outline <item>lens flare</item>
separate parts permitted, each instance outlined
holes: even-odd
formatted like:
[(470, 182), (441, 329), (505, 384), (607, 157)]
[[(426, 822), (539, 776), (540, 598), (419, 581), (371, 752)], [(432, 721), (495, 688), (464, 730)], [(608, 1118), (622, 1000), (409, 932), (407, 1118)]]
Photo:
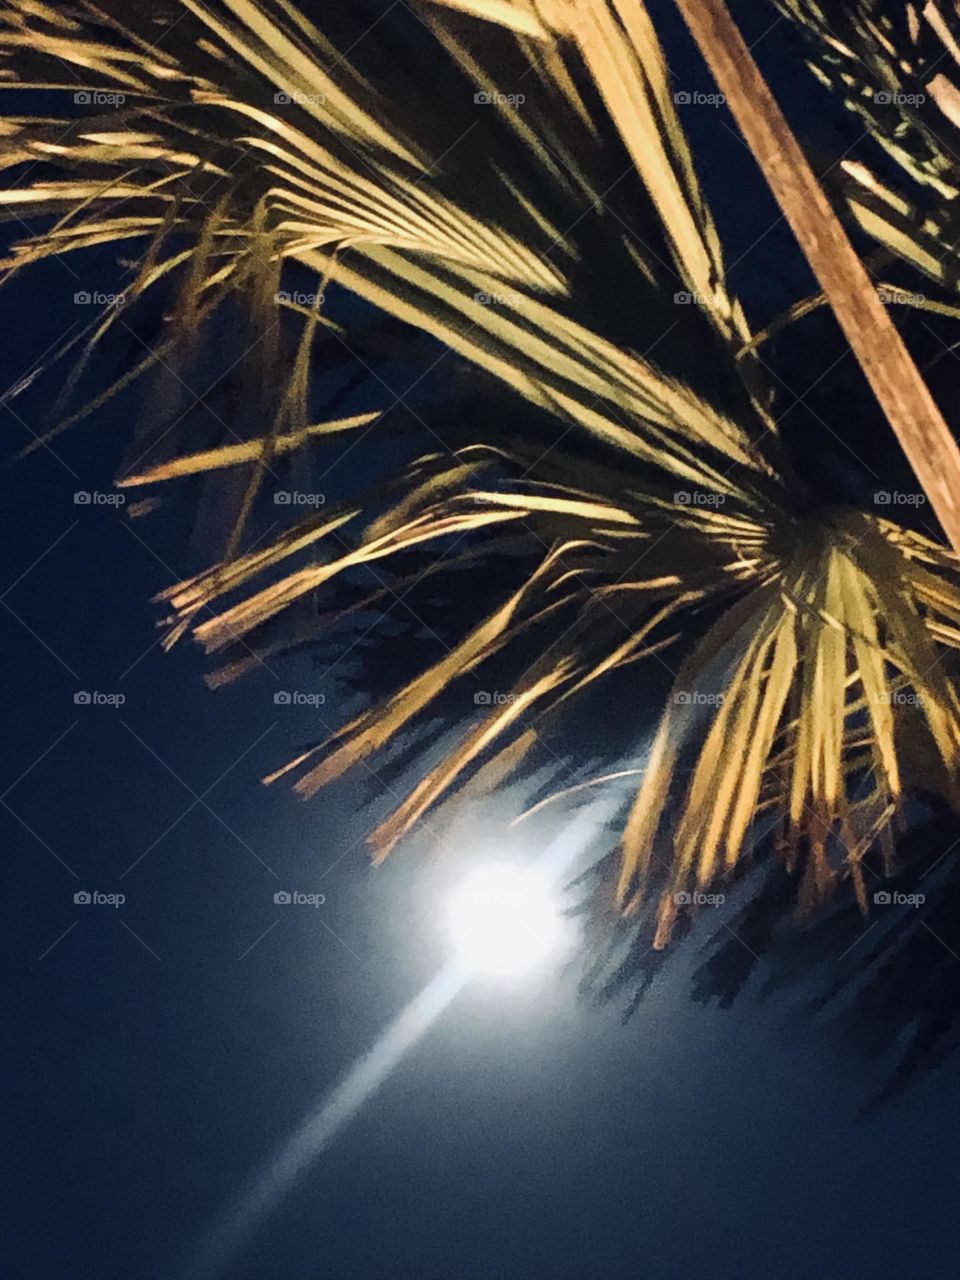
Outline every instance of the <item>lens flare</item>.
[(247, 1241), (421, 1039), (476, 972), (517, 973), (546, 958), (568, 936), (551, 886), (578, 864), (602, 824), (610, 818), (621, 800), (608, 797), (588, 807), (565, 823), (562, 831), (538, 857), (536, 869), (496, 863), (477, 869), (463, 883), (450, 902), (449, 922), (458, 953), (398, 1015), (370, 1049), (268, 1158), (193, 1249), (179, 1280), (211, 1280), (225, 1274)]

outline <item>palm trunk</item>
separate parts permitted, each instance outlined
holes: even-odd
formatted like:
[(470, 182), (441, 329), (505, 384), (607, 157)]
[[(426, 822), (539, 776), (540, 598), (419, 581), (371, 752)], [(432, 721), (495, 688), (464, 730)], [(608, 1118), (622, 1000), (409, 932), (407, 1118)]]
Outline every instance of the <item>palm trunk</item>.
[(941, 413), (817, 179), (723, 0), (677, 0), (678, 7), (720, 88), (785, 217), (800, 244), (835, 313), (839, 323), (942, 526), (955, 551), (960, 555), (960, 451)]

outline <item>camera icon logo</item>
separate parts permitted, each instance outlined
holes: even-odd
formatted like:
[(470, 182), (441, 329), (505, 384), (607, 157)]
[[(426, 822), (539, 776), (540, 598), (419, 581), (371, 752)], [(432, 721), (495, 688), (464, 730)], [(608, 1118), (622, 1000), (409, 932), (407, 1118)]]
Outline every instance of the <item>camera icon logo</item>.
[(891, 895), (889, 891), (876, 891), (873, 896), (874, 903), (880, 905), (889, 905), (891, 902)]
[(279, 491), (274, 494), (274, 503), (278, 505), (290, 505), (292, 500), (290, 491)]
[(274, 94), (274, 103), (280, 105), (287, 105), (291, 104), (293, 100), (291, 95), (285, 92), (279, 91)]
[(686, 105), (691, 103), (691, 94), (687, 91), (680, 91), (673, 94), (673, 102), (678, 105)]
[(886, 491), (876, 491), (874, 494), (874, 503), (880, 505), (889, 505), (891, 502), (891, 494)]
[(290, 705), (292, 701), (291, 693), (287, 691), (280, 691), (275, 692), (273, 701), (275, 705)]
[(490, 105), (493, 101), (491, 95), (485, 92), (479, 92), (474, 95), (474, 100), (475, 104)]
[(92, 900), (90, 892), (86, 891), (78, 891), (73, 896), (74, 903), (78, 905), (89, 905)]
[(287, 891), (279, 891), (274, 894), (273, 899), (274, 903), (278, 905), (287, 905), (291, 903), (291, 894)]
[(92, 701), (92, 697), (90, 693), (86, 691), (78, 691), (74, 693), (73, 700), (75, 705), (90, 705)]
[(80, 105), (89, 105), (91, 102), (91, 94), (87, 91), (79, 91), (74, 93), (73, 98), (74, 103)]
[(893, 100), (893, 95), (887, 91), (879, 91), (874, 94), (874, 102), (877, 104), (890, 104)]
[(483, 706), (491, 705), (493, 699), (489, 691), (480, 691), (474, 694), (474, 705)]
[(692, 702), (691, 693), (684, 691), (679, 691), (674, 696), (674, 703), (680, 705), (690, 705)]
[(90, 305), (92, 298), (90, 293), (86, 291), (79, 291), (74, 294), (74, 304), (79, 305)]
[(690, 892), (681, 891), (674, 894), (674, 901), (676, 905), (690, 905), (691, 901), (692, 901)]

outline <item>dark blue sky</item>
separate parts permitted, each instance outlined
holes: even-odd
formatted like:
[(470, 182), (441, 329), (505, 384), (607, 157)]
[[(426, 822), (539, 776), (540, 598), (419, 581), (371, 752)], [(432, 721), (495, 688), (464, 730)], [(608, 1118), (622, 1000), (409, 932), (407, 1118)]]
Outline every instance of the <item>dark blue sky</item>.
[[(361, 841), (385, 798), (353, 778), (307, 806), (257, 780), (319, 731), (312, 712), (273, 704), (280, 687), (324, 693), (324, 723), (343, 719), (345, 691), (300, 663), (258, 673), (214, 695), (202, 684), (203, 661), (188, 647), (161, 654), (150, 596), (199, 564), (178, 511), (132, 523), (110, 506), (74, 504), (76, 490), (111, 492), (136, 397), (96, 416), (0, 478), (0, 522), (5, 550), (0, 622), (8, 729), (0, 743), (2, 947), (6, 964), (2, 1280), (168, 1280), (222, 1205), (433, 974), (446, 955), (439, 918), (447, 872), (432, 859), (429, 832), (376, 873), (367, 866)], [(916, 1083), (904, 1103), (867, 1123), (855, 1119), (863, 1084), (810, 1025), (788, 1020), (785, 1003), (747, 1001), (726, 1012), (690, 1003), (687, 978), (697, 955), (682, 954), (628, 1025), (577, 998), (575, 973), (559, 971), (513, 985), (480, 979), (458, 999), (228, 1270), (231, 1280), (762, 1280), (956, 1280), (959, 1239), (955, 1074)], [(0, 391), (15, 383), (73, 319), (73, 293), (108, 286), (101, 269), (72, 259), (18, 279), (0, 298), (8, 328), (0, 362)], [(4, 457), (42, 430), (51, 387), (42, 383), (3, 411)], [(278, 888), (325, 894), (323, 909), (275, 907)], [(74, 904), (77, 890), (126, 895), (122, 906)], [(123, 706), (74, 704), (78, 689), (125, 696)], [(474, 835), (502, 851), (503, 834), (493, 813)]]

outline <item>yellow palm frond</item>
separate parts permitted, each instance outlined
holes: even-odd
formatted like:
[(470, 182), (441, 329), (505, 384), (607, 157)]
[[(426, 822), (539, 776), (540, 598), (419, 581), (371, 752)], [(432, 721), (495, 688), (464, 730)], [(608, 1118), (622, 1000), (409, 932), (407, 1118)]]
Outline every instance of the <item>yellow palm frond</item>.
[[(0, 217), (30, 227), (2, 265), (12, 274), (44, 258), (115, 244), (133, 255), (127, 301), (165, 300), (158, 346), (37, 443), (104, 404), (178, 349), (201, 349), (218, 308), (240, 303), (255, 323), (260, 356), (274, 375), (269, 411), (247, 439), (204, 438), (134, 462), (119, 483), (129, 488), (230, 471), (242, 490), (225, 550), (204, 569), (162, 591), (171, 643), (188, 633), (224, 663), (209, 682), (225, 685), (261, 659), (310, 642), (362, 572), (378, 584), (343, 607), (357, 612), (449, 566), (512, 571), (461, 624), (448, 650), (277, 771), (305, 798), (357, 765), (370, 767), (439, 709), (448, 690), (512, 660), (502, 694), (371, 834), (377, 859), (448, 796), (503, 781), (528, 761), (552, 724), (605, 682), (652, 658), (676, 674), (623, 831), (618, 901), (624, 911), (649, 910), (662, 946), (692, 892), (742, 875), (763, 824), (775, 821), (778, 849), (812, 901), (842, 879), (864, 900), (862, 864), (869, 848), (888, 839), (910, 783), (905, 733), (920, 737), (948, 779), (960, 763), (960, 710), (948, 661), (960, 642), (957, 558), (938, 542), (852, 508), (814, 510), (818, 498), (792, 476), (771, 407), (775, 390), (755, 352), (777, 326), (754, 335), (731, 284), (655, 27), (640, 0), (422, 0), (416, 38), (478, 111), (452, 149), (409, 127), (399, 94), (364, 73), (361, 55), (300, 15), (292, 0), (167, 0), (154, 18), (113, 0), (56, 11), (41, 0), (13, 0), (0, 17), (0, 86), (76, 92), (64, 65), (102, 112), (13, 116), (0, 129)], [(382, 440), (392, 420), (379, 395), (316, 410), (315, 344), (350, 339), (325, 302), (336, 293), (430, 338), (501, 396), (480, 425), (335, 502), (251, 546), (244, 535), (271, 465), (306, 465), (329, 440)], [(925, 213), (855, 159), (843, 168), (843, 192), (863, 230), (929, 277), (952, 289), (948, 209)], [(587, 307), (596, 241), (616, 248), (629, 326)], [(918, 186), (946, 202), (957, 194), (936, 154), (892, 137), (886, 147)], [(118, 320), (110, 311), (66, 345), (81, 352), (67, 395)], [(500, 81), (502, 65), (537, 92), (520, 112)], [(283, 290), (284, 274), (309, 273), (317, 292), (299, 303)], [(929, 402), (923, 382), (892, 377), (902, 406)], [(642, 240), (613, 209), (621, 179), (641, 226)], [(854, 40), (820, 31), (836, 67), (848, 64)], [(292, 356), (280, 344), (279, 314), (301, 324)], [(882, 67), (897, 61), (860, 0)], [(942, 82), (931, 93), (947, 121), (955, 103)], [(511, 426), (510, 415), (550, 428), (540, 437)], [(819, 295), (790, 309), (795, 320), (821, 304)], [(818, 6), (788, 0), (805, 21)], [(629, 167), (607, 182), (610, 156)]]

